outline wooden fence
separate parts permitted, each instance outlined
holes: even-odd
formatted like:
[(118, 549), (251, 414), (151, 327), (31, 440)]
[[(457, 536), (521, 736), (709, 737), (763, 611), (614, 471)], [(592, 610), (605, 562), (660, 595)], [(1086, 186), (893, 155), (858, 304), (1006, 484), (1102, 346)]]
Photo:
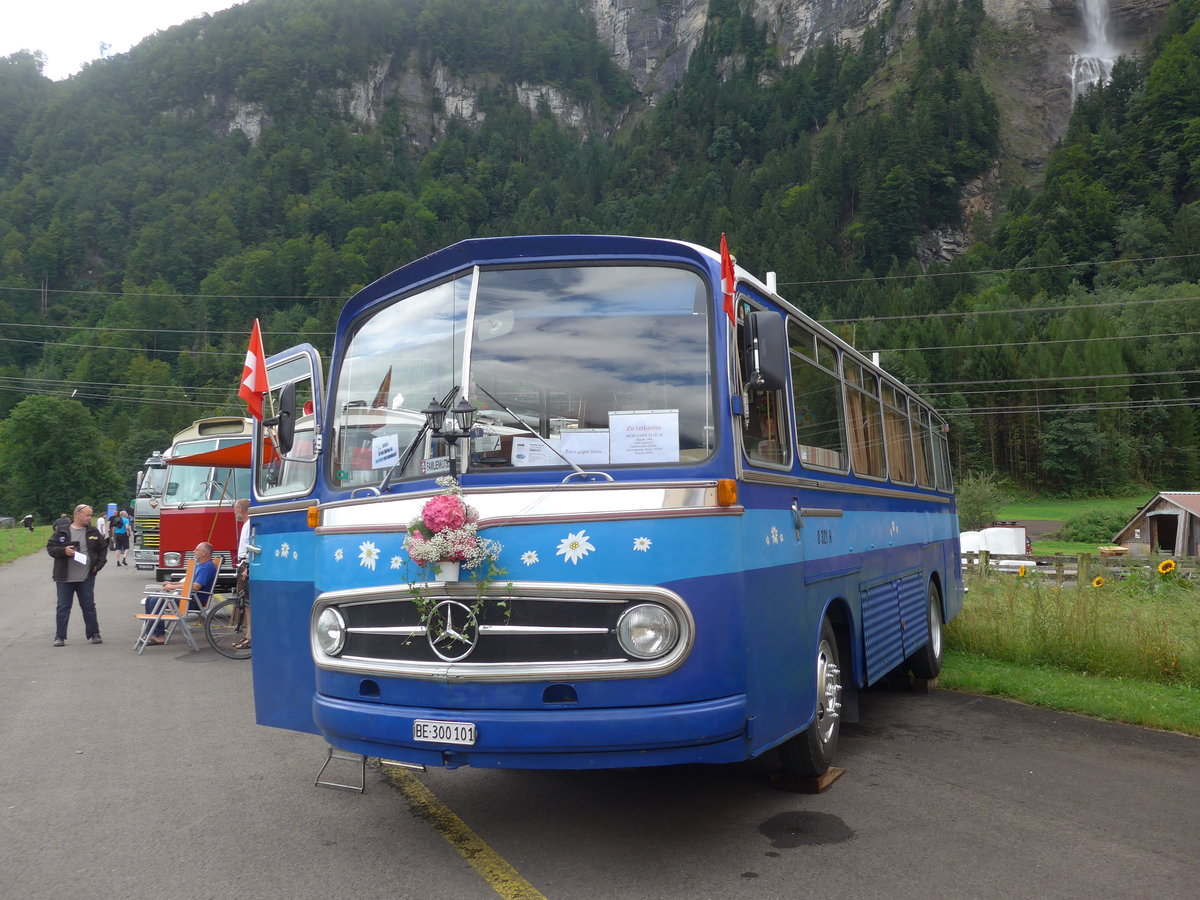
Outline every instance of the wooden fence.
[(1036, 578), (1061, 583), (1084, 581), (1091, 582), (1096, 576), (1111, 580), (1120, 580), (1135, 572), (1147, 575), (1157, 575), (1159, 566), (1168, 559), (1174, 560), (1176, 576), (1200, 581), (1200, 561), (1195, 558), (1178, 558), (1157, 554), (1146, 557), (1137, 557), (1084, 553), (1076, 555), (1039, 555), (1035, 554), (1005, 555), (980, 551), (963, 553), (962, 557), (964, 573), (984, 576), (1007, 575)]

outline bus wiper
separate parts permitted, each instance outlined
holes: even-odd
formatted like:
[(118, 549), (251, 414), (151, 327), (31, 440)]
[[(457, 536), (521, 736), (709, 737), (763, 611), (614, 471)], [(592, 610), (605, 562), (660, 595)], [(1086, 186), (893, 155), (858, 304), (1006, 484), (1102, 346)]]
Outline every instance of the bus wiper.
[[(424, 438), (429, 428), (429, 423), (427, 419), (420, 427), (401, 455), (396, 464), (391, 467), (385, 475), (378, 488), (380, 495), (390, 489), (392, 476), (398, 472), (402, 473), (410, 460), (417, 447)], [(440, 405), (445, 409), (449, 408), (460, 387), (455, 385), (447, 393), (442, 400)]]
[(502, 410), (512, 417), (515, 423), (526, 430), (529, 435), (535, 438), (558, 456), (574, 470), (573, 474), (586, 477), (590, 475), (601, 475), (610, 482), (614, 480), (609, 474), (601, 472), (588, 472), (584, 470), (564, 455), (548, 441), (534, 430), (526, 421), (506, 406), (487, 390), (477, 383), (473, 383), (473, 387), (485, 395)]

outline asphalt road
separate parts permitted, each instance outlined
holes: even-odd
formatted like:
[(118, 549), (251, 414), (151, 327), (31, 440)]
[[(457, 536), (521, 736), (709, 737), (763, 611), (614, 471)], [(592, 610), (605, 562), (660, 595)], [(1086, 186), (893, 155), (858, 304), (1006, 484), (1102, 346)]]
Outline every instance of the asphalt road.
[[(779, 792), (768, 785), (769, 759), (743, 765), (582, 773), (473, 771), (427, 772), (416, 778), (537, 890), (550, 898), (747, 898), (1114, 897), (1194, 898), (1200, 881), (1200, 741), (948, 692), (871, 691), (862, 698), (862, 723), (844, 729), (839, 763), (847, 774), (820, 796)], [(411, 802), (371, 768), (364, 795), (313, 787), (326, 748), (320, 738), (264, 728), (254, 724), (248, 663), (223, 659), (206, 647), (191, 654), (181, 640), (135, 655), (133, 615), (145, 574), (109, 565), (97, 586), (103, 645), (87, 645), (76, 610), (65, 648), (52, 648), (54, 599), (49, 557), (35, 555), (0, 569), (0, 782), (4, 797), (0, 844), (0, 898), (495, 898), (497, 893)]]

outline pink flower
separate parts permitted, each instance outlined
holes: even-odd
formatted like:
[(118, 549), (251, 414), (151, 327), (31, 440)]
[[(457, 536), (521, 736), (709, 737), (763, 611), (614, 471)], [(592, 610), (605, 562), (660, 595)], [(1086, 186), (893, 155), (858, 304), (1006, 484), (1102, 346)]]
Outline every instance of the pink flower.
[(439, 495), (428, 500), (422, 510), (422, 519), (431, 532), (435, 534), (450, 529), (456, 529), (462, 527), (467, 521), (467, 512), (460, 498), (452, 495)]

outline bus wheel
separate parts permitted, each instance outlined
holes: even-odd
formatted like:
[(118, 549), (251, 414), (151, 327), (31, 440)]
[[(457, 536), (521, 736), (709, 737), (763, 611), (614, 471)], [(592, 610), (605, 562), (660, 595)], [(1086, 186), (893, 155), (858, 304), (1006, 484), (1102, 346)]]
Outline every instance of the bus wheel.
[(930, 680), (937, 677), (942, 666), (943, 648), (943, 628), (940, 593), (936, 584), (931, 581), (928, 594), (927, 617), (929, 641), (906, 661), (914, 676), (918, 678)]
[(839, 665), (838, 644), (831, 624), (826, 617), (822, 624), (815, 665), (817, 693), (815, 714), (812, 722), (804, 731), (783, 743), (778, 750), (785, 773), (800, 777), (816, 777), (825, 773), (831, 765), (837, 748), (841, 715), (842, 673)]

